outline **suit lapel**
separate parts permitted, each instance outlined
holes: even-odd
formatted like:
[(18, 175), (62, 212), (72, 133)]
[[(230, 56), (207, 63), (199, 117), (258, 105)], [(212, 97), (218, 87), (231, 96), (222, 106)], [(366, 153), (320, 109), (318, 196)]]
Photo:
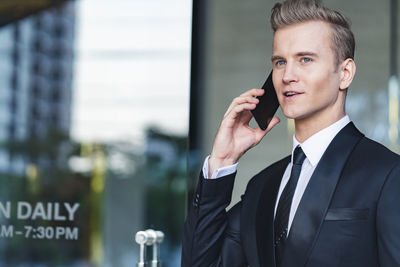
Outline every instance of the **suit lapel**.
[(272, 165), (254, 177), (248, 185), (246, 192), (242, 200), (241, 219), (241, 238), (249, 266), (255, 267), (264, 266), (274, 266), (273, 230), (273, 221), (276, 196), (278, 192), (281, 179), (286, 168), (290, 160), (289, 156)]
[(274, 245), (273, 227), (275, 203), (283, 174), (290, 160), (290, 156), (277, 163), (271, 171), (271, 176), (267, 179), (265, 181), (264, 185), (260, 187), (261, 191), (260, 197), (257, 203), (256, 218), (256, 239), (260, 266), (274, 266), (275, 262), (274, 255), (274, 250), (273, 243)]
[(315, 170), (303, 195), (294, 218), (286, 244), (285, 251), (283, 258), (282, 267), (304, 266), (311, 252), (312, 247), (315, 241), (327, 211), (337, 183), (347, 160), (353, 149), (363, 136), (355, 127), (353, 123), (350, 123), (342, 129), (333, 140), (325, 152)]

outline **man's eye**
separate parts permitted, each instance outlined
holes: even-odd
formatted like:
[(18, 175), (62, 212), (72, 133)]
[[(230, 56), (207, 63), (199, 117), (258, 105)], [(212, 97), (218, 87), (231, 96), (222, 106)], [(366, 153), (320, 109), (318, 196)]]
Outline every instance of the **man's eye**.
[(313, 61), (309, 58), (301, 58), (301, 62), (306, 63)]
[(277, 66), (281, 66), (285, 65), (285, 61), (281, 60), (279, 61), (277, 61), (276, 64)]

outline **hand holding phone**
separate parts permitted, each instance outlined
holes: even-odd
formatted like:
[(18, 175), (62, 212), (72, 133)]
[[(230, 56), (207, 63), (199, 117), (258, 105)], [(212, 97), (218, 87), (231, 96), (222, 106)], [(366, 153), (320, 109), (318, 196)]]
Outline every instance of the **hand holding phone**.
[(266, 130), (269, 124), (277, 110), (279, 106), (279, 104), (275, 89), (273, 84), (272, 77), (272, 70), (267, 79), (262, 87), (265, 91), (262, 96), (258, 96), (259, 102), (254, 110), (250, 111), (252, 112), (254, 118), (262, 130)]
[[(209, 178), (215, 170), (222, 167), (231, 165), (237, 162), (242, 155), (251, 148), (258, 144), (267, 133), (268, 125), (270, 129), (279, 122), (279, 118), (273, 117), (279, 105), (272, 81), (271, 73), (263, 86), (264, 92), (259, 89), (252, 89), (242, 94), (234, 99), (225, 114), (215, 138), (212, 150), (208, 162), (209, 170)], [(255, 129), (249, 127), (249, 122), (253, 116), (261, 128)]]

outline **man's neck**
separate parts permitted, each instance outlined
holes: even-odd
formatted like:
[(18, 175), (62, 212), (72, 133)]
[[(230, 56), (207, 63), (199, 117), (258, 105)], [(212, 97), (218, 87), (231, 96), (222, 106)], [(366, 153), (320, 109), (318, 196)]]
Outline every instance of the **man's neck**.
[(332, 116), (328, 118), (320, 118), (309, 120), (311, 119), (299, 119), (295, 120), (295, 136), (297, 140), (301, 143), (302, 143), (310, 137), (320, 131), (328, 127), (341, 119), (346, 115), (344, 111), (339, 113), (336, 116)]

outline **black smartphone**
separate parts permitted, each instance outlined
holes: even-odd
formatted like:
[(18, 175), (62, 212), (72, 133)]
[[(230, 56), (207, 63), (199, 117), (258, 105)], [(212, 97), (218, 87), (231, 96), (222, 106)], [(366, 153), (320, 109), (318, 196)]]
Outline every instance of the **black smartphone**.
[(272, 77), (272, 70), (267, 79), (262, 87), (265, 91), (262, 96), (258, 96), (259, 102), (254, 110), (251, 111), (255, 119), (259, 126), (262, 130), (266, 130), (270, 122), (277, 110), (279, 106), (279, 104), (275, 89), (273, 84)]

